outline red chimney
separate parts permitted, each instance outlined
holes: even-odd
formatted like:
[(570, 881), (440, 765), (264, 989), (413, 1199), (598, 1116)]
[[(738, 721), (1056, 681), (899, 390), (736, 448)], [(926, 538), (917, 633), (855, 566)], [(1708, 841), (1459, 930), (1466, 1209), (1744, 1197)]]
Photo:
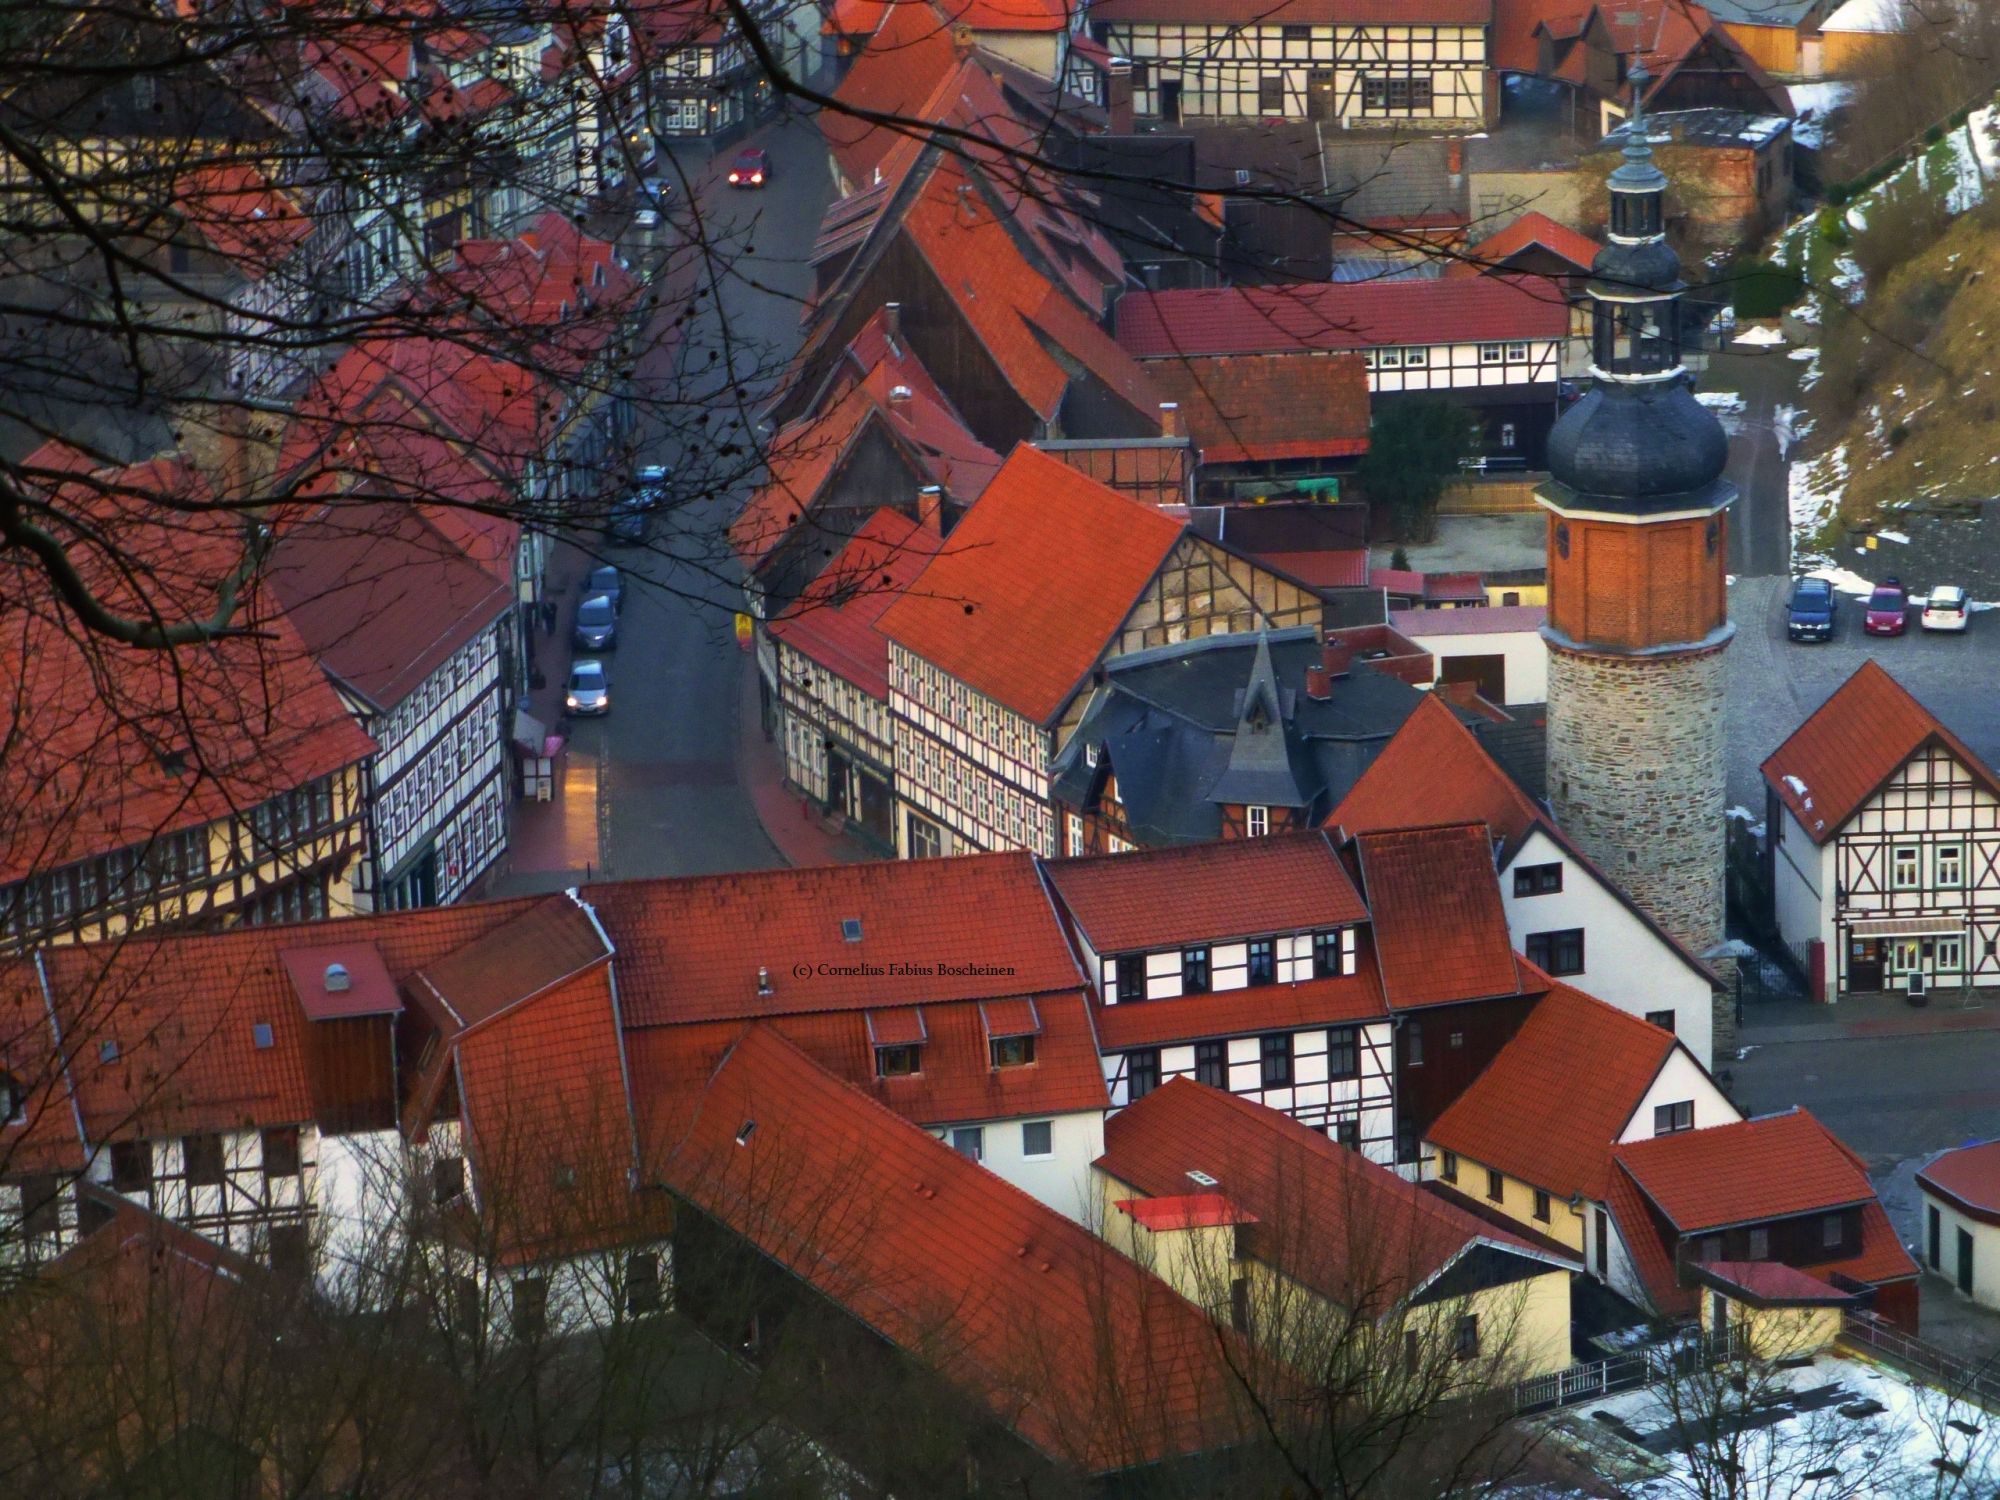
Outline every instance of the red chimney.
[(1329, 701), (1332, 695), (1331, 678), (1325, 666), (1314, 664), (1306, 668), (1306, 692), (1309, 699), (1320, 702)]
[(896, 353), (900, 356), (901, 331), (900, 322), (900, 302), (891, 301), (884, 304), (882, 309), (885, 333), (892, 345), (896, 346)]
[(943, 486), (930, 485), (919, 488), (917, 503), (917, 518), (920, 525), (926, 530), (934, 534), (942, 534), (942, 508), (944, 496)]
[(1461, 137), (1453, 136), (1447, 138), (1447, 171), (1455, 177), (1463, 173), (1463, 141)]
[(1175, 402), (1161, 402), (1158, 407), (1160, 428), (1163, 437), (1176, 438), (1182, 436), (1181, 422), (1179, 405)]
[(1132, 64), (1128, 59), (1115, 57), (1109, 60), (1106, 78), (1106, 97), (1107, 133), (1114, 135), (1128, 135), (1134, 133), (1135, 117), (1133, 97)]
[(1351, 670), (1352, 648), (1348, 641), (1330, 632), (1323, 639), (1323, 671), (1331, 677), (1345, 676)]

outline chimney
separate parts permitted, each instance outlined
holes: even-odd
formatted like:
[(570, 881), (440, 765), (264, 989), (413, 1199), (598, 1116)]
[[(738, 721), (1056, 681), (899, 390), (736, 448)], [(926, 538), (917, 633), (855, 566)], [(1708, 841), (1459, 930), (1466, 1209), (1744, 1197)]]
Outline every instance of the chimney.
[(1322, 670), (1330, 677), (1346, 676), (1350, 669), (1352, 658), (1352, 648), (1349, 642), (1329, 631), (1323, 639), (1323, 651)]
[(961, 61), (971, 56), (977, 41), (976, 34), (970, 26), (963, 24), (957, 24), (952, 27), (951, 38), (955, 55)]
[(324, 991), (330, 994), (347, 992), (351, 986), (350, 974), (345, 965), (335, 962), (327, 965), (323, 977)]
[(757, 996), (762, 997), (768, 997), (774, 994), (774, 990), (767, 967), (759, 966), (757, 973)]
[(925, 530), (935, 535), (942, 535), (944, 488), (939, 485), (929, 485), (919, 488), (917, 503), (917, 520)]
[(890, 402), (894, 404), (906, 403), (912, 399), (913, 392), (909, 386), (902, 384), (893, 385), (888, 394)]
[(1134, 133), (1135, 117), (1131, 61), (1121, 57), (1114, 57), (1109, 60), (1107, 71), (1105, 104), (1107, 119), (1107, 133), (1113, 135), (1128, 135)]
[(1332, 695), (1331, 678), (1325, 666), (1314, 663), (1306, 668), (1306, 693), (1308, 698), (1317, 702), (1328, 702)]
[(892, 345), (897, 356), (901, 358), (900, 302), (891, 301), (884, 304), (882, 309), (886, 336)]
[(1446, 163), (1448, 172), (1454, 178), (1461, 176), (1464, 170), (1463, 157), (1463, 139), (1458, 136), (1447, 137), (1447, 159)]
[(1182, 432), (1179, 405), (1175, 402), (1163, 402), (1158, 405), (1161, 436), (1172, 438), (1182, 437)]

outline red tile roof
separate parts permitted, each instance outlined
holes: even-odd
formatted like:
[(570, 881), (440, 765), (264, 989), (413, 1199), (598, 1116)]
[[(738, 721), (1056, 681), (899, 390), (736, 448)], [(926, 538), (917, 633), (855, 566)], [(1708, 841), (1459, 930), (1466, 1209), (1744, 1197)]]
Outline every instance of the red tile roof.
[(1808, 1305), (1840, 1305), (1855, 1301), (1855, 1294), (1843, 1291), (1817, 1276), (1776, 1261), (1712, 1261), (1701, 1263), (1697, 1276), (1722, 1282), (1733, 1292), (1741, 1292), (1753, 1306)]
[(988, 1038), (1015, 1038), (1039, 1035), (1043, 1030), (1038, 1007), (1032, 997), (997, 999), (979, 1002), (979, 1012)]
[(965, 25), (975, 31), (992, 32), (1061, 32), (1068, 28), (1072, 14), (1063, 0), (933, 0), (951, 25)]
[(335, 502), (302, 520), (282, 523), (265, 569), (269, 585), (308, 648), (326, 671), (379, 708), (391, 708), (414, 692), (457, 651), (501, 620), (514, 604), (513, 586), (464, 553), (459, 540), (439, 529), (423, 511), (404, 502), (363, 500)]
[(768, 625), (769, 634), (873, 698), (886, 703), (888, 691), (889, 641), (876, 627), (882, 615), (907, 589), (944, 543), (937, 531), (884, 506), (878, 509), (790, 607)]
[(1350, 25), (1484, 25), (1492, 18), (1495, 0), (1422, 0), (1414, 5), (1401, 0), (1279, 0), (1276, 4), (1234, 0), (1219, 5), (1210, 0), (1096, 0), (1091, 9), (1092, 20), (1106, 22), (1152, 21), (1247, 25), (1293, 24)]
[(411, 990), (439, 1016), (448, 1031), (469, 1031), (583, 973), (603, 965), (613, 951), (590, 912), (566, 894), (543, 897), (516, 917), (409, 976)]
[(1305, 361), (1282, 355), (1222, 355), (1159, 362), (1148, 371), (1162, 399), (1178, 402), (1186, 428), (1208, 463), (1234, 463), (1310, 457), (1352, 457), (1367, 451), (1370, 423), (1370, 405), (1365, 366), (1357, 353)]
[(1388, 1018), (1374, 965), (1365, 959), (1355, 975), (1217, 992), (1206, 995), (1101, 1006), (1097, 1011), (1098, 1038), (1106, 1053), (1266, 1031), (1360, 1023)]
[[(834, 92), (843, 109), (821, 111), (818, 121), (844, 176), (857, 187), (867, 185), (886, 156), (943, 111), (929, 107), (957, 72), (959, 63), (948, 25), (928, 0), (879, 0), (868, 42)], [(842, 24), (865, 25), (859, 18)]]
[[(959, 857), (948, 862), (892, 861), (595, 886), (584, 892), (618, 945), (618, 972), (630, 1025), (653, 1025), (1063, 992), (1077, 990), (1084, 981), (1029, 854), (1009, 852)], [(846, 942), (842, 923), (859, 920), (862, 937)], [(759, 968), (767, 972), (770, 994), (759, 995)]]
[(1256, 1217), (1224, 1195), (1215, 1193), (1191, 1193), (1182, 1195), (1117, 1200), (1110, 1206), (1148, 1230), (1169, 1231), (1256, 1223)]
[(1424, 592), (1425, 576), (1419, 571), (1380, 568), (1370, 570), (1367, 581), (1372, 585), (1384, 589), (1387, 593), (1414, 598), (1422, 598)]
[[(1041, 997), (1037, 1008), (1042, 1021), (1032, 1064), (995, 1068), (979, 1001), (956, 1001), (884, 1010), (851, 1010), (775, 1016), (766, 1023), (826, 1070), (906, 1118), (931, 1128), (950, 1124), (1104, 1110), (1109, 1100), (1086, 1002), (1079, 991)], [(673, 1095), (701, 1087), (745, 1029), (742, 1019), (633, 1028), (625, 1034), (642, 1118), (674, 1107)], [(878, 1077), (876, 1046), (920, 1043), (919, 1073)]]
[(1875, 1194), (1862, 1163), (1807, 1110), (1799, 1106), (1785, 1113), (1618, 1146), (1615, 1159), (1655, 1206), (1684, 1234), (1856, 1205), (1874, 1200)]
[(1325, 823), (1350, 835), (1447, 823), (1480, 822), (1506, 848), (1516, 848), (1542, 816), (1535, 804), (1497, 764), (1441, 698), (1428, 694), (1364, 771)]
[(1969, 1213), (1985, 1222), (2000, 1222), (2000, 1141), (1990, 1141), (1945, 1152), (1922, 1168), (1917, 1175), (1918, 1185), (1947, 1197)]
[[(404, 1004), (379, 948), (373, 942), (358, 940), (343, 943), (286, 948), (277, 955), (302, 1011), (312, 1022), (401, 1013)], [(342, 969), (345, 988), (331, 988), (328, 981), (335, 965)]]
[[(0, 793), (11, 812), (0, 845), (0, 884), (223, 818), (364, 760), (374, 748), (333, 690), (267, 589), (246, 587), (232, 624), (254, 628), (204, 645), (158, 650), (109, 645), (79, 627), (39, 566), (17, 550), (0, 565), (0, 677), (32, 712), (34, 733), (16, 738), (0, 761)], [(64, 539), (69, 560), (111, 611), (126, 618), (200, 622), (216, 613), (218, 587), (241, 567), (245, 545), (238, 519), (187, 465), (168, 457), (119, 469), (100, 469), (78, 451), (48, 443), (21, 462), (19, 482), (52, 507), (42, 521)]]
[(1816, 844), (1825, 844), (1921, 748), (1935, 739), (1991, 790), (2000, 793), (2000, 785), (1991, 769), (1881, 666), (1868, 659), (1761, 764), (1766, 781)]
[(1823, 1275), (1844, 1277), (1873, 1285), (1912, 1278), (1919, 1274), (1916, 1264), (1888, 1219), (1879, 1200), (1863, 1204), (1861, 1212), (1862, 1249), (1857, 1255), (1843, 1260), (1820, 1263), (1813, 1268)]
[(276, 269), (312, 234), (313, 223), (289, 195), (277, 189), (258, 168), (247, 163), (214, 162), (185, 171), (175, 182), (172, 197), (173, 211), (252, 281)]
[(50, 1013), (33, 960), (13, 959), (0, 962), (0, 1072), (19, 1096), (18, 1118), (0, 1118), (0, 1161), (11, 1176), (58, 1171), (79, 1172), (87, 1165), (87, 1154), (58, 1038), (58, 1019)]
[(1431, 1125), (1426, 1137), (1440, 1147), (1560, 1197), (1604, 1198), (1614, 1146), (1677, 1044), (1671, 1034), (1569, 986), (1556, 981), (1489, 1065)]
[(1419, 641), (1425, 637), (1494, 633), (1527, 633), (1539, 631), (1547, 616), (1546, 605), (1517, 605), (1513, 606), (1482, 606), (1455, 608), (1425, 608), (1389, 611), (1389, 624), (1410, 639)]
[(1397, 1009), (1519, 993), (1520, 987), (1494, 867), (1492, 837), (1483, 822), (1366, 834), (1356, 839), (1362, 877), (1387, 1004)]
[(894, 1345), (933, 1367), (1041, 1451), (1096, 1473), (1129, 1468), (1236, 1441), (1245, 1433), (1227, 1361), (1245, 1357), (1231, 1335), (1099, 1239), (832, 1077), (773, 1031), (758, 1026), (738, 1043), (688, 1116), (657, 1122), (650, 1165), (674, 1189)]
[(955, 529), (949, 544), (882, 618), (879, 628), (893, 641), (1038, 726), (1052, 723), (1117, 637), (1122, 624), (1182, 538), (1185, 523), (1115, 492), (1034, 448), (1019, 446)]
[(1143, 1193), (1181, 1202), (1196, 1170), (1217, 1181), (1216, 1193), (1255, 1218), (1252, 1254), (1347, 1308), (1377, 1317), (1420, 1288), (1469, 1248), (1482, 1243), (1544, 1260), (1544, 1252), (1518, 1236), (1473, 1217), (1279, 1111), (1181, 1077), (1171, 1081), (1108, 1119), (1100, 1170)]
[(1282, 287), (1186, 289), (1128, 294), (1117, 304), (1117, 341), (1141, 359), (1197, 355), (1324, 352), (1382, 346), (1562, 338), (1568, 330), (1569, 308), (1561, 293), (1541, 281), (1499, 276), (1410, 282), (1329, 283)]
[(1234, 840), (1045, 862), (1044, 868), (1058, 898), (1093, 950), (1100, 955), (1366, 922), (1369, 913), (1324, 834), (1316, 830), (1267, 838)]
[(1329, 550), (1303, 552), (1261, 551), (1248, 554), (1261, 564), (1309, 586), (1318, 588), (1363, 586), (1367, 583), (1367, 551), (1363, 549), (1345, 550)]
[(1601, 246), (1581, 232), (1559, 223), (1540, 211), (1531, 210), (1470, 248), (1469, 255), (1490, 266), (1500, 266), (1511, 256), (1531, 246), (1539, 245), (1585, 271), (1592, 266)]

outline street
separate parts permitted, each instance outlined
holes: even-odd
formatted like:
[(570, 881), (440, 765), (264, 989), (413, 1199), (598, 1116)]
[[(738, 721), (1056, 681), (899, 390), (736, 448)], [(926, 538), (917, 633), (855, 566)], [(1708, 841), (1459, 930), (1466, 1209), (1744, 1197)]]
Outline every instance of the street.
[(1743, 411), (1723, 413), (1723, 424), (1730, 437), (1730, 455), (1726, 475), (1738, 488), (1740, 498), (1732, 511), (1729, 556), (1731, 573), (1745, 577), (1788, 576), (1791, 562), (1791, 529), (1787, 455), (1791, 442), (1787, 410), (1800, 404), (1797, 379), (1804, 366), (1780, 353), (1753, 355), (1722, 352), (1714, 354), (1698, 385), (1703, 392), (1734, 392), (1743, 399)]

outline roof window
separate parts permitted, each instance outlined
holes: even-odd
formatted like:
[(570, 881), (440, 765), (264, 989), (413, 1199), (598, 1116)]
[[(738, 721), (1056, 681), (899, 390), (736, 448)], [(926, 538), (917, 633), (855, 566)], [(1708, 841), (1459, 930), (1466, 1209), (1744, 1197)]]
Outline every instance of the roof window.
[(853, 943), (861, 941), (863, 934), (863, 927), (862, 920), (856, 917), (842, 919), (841, 928), (843, 941)]

